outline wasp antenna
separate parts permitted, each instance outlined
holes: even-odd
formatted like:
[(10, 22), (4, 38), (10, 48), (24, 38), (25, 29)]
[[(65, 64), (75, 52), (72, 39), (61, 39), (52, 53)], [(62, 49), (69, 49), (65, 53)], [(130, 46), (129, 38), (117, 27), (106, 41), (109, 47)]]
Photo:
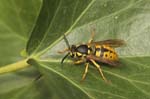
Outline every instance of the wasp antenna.
[(64, 35), (64, 39), (66, 43), (66, 44), (70, 50), (70, 45), (67, 39), (65, 33)]
[(64, 60), (68, 57), (69, 53), (67, 53), (63, 58), (61, 61), (61, 66), (63, 64)]

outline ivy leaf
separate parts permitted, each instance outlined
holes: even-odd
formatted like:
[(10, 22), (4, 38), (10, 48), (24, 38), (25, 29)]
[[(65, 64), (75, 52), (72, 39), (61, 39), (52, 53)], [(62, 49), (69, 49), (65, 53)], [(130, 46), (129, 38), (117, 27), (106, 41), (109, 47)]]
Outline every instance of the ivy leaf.
[[(1, 54), (0, 55), (1, 59), (0, 61), (0, 65), (5, 65), (10, 63), (15, 62), (22, 59), (21, 55), (20, 55), (23, 50), (25, 49), (26, 43), (27, 42), (30, 35), (30, 30), (31, 32), (33, 25), (34, 27), (34, 23), (36, 20), (36, 16), (38, 15), (39, 9), (38, 7), (40, 3), (33, 0), (32, 4), (29, 0), (27, 2), (16, 0), (12, 1), (12, 0), (8, 2), (9, 1), (1, 0), (0, 3), (0, 13), (1, 11), (0, 20), (0, 41), (0, 50)], [(38, 6), (33, 7), (34, 4)], [(33, 10), (29, 11), (32, 7)]]
[(37, 54), (37, 53), (41, 55), (41, 53), (45, 52), (46, 48), (50, 48), (56, 39), (58, 39), (62, 34), (66, 32), (70, 32), (74, 26), (75, 26), (79, 19), (82, 15), (82, 13), (86, 8), (89, 3), (89, 5), (91, 4), (90, 0), (81, 0), (83, 1), (75, 0), (72, 1), (68, 0), (64, 1), (58, 0), (53, 0), (47, 1), (49, 0), (44, 0), (43, 2), (43, 6), (35, 27), (33, 31), (27, 46), (27, 52), (30, 54)]
[[(43, 75), (47, 87), (53, 98), (68, 98), (72, 97), (73, 99), (80, 98), (96, 98), (96, 99), (100, 98), (105, 99), (109, 98), (116, 99), (130, 99), (135, 98), (139, 99), (143, 98), (148, 99), (150, 98), (149, 91), (150, 93), (149, 66), (150, 55), (149, 48), (150, 44), (149, 42), (150, 38), (149, 29), (149, 7), (150, 2), (147, 0), (144, 1), (140, 0), (128, 0), (124, 1), (120, 0), (90, 0), (87, 2), (77, 0), (69, 2), (69, 0), (63, 1), (58, 1), (54, 2), (45, 0), (43, 4), (43, 8), (40, 12), (45, 12), (46, 14), (41, 13), (36, 26), (28, 43), (27, 50), (29, 54), (34, 57), (28, 62), (37, 67)], [(80, 44), (86, 42), (90, 39), (91, 31), (95, 28), (95, 40), (98, 41), (106, 39), (122, 39), (126, 41), (127, 45), (126, 47), (118, 48), (116, 52), (120, 55), (121, 66), (117, 68), (109, 68), (109, 66), (103, 65), (102, 69), (103, 69), (105, 76), (112, 82), (109, 84), (105, 83), (101, 78), (96, 69), (92, 67), (90, 67), (87, 78), (83, 84), (79, 83), (81, 79), (84, 69), (84, 64), (78, 66), (70, 64), (67, 60), (65, 64), (63, 69), (61, 69), (60, 62), (63, 56), (58, 54), (57, 52), (67, 47), (63, 39), (62, 34), (66, 34), (70, 44)], [(49, 22), (47, 28), (43, 27), (39, 27), (39, 23), (43, 21), (43, 25), (46, 20)], [(37, 36), (36, 32), (38, 29), (43, 30)], [(45, 20), (43, 17), (44, 15), (49, 15)], [(54, 8), (49, 8), (51, 4), (52, 3)], [(53, 9), (53, 11), (50, 10)], [(36, 59), (33, 58), (36, 57)]]
[[(17, 31), (18, 35), (21, 31), (21, 37), (24, 37), (28, 39), (26, 50), (28, 55), (27, 59), (29, 64), (37, 68), (42, 75), (41, 79), (34, 80), (38, 74), (36, 68), (30, 68), (26, 70), (22, 73), (16, 72), (14, 73), (15, 77), (19, 75), (23, 79), (27, 78), (27, 80), (21, 80), (19, 86), (18, 84), (19, 80), (18, 79), (10, 83), (11, 78), (7, 78), (8, 75), (13, 76), (13, 74), (2, 75), (2, 80), (1, 89), (5, 89), (0, 92), (0, 98), (4, 99), (8, 99), (12, 98), (18, 99), (22, 98), (39, 99), (43, 98), (46, 99), (62, 99), (60, 98), (68, 99), (72, 98), (75, 99), (82, 98), (89, 99), (93, 98), (100, 99), (98, 98), (107, 99), (109, 98), (114, 99), (132, 99), (134, 98), (139, 99), (143, 98), (148, 99), (150, 98), (149, 91), (150, 93), (150, 82), (149, 78), (150, 76), (149, 69), (150, 53), (149, 49), (150, 43), (149, 44), (150, 36), (149, 30), (150, 22), (149, 24), (150, 0), (124, 0), (126, 1), (118, 0), (71, 0), (73, 1), (67, 0), (64, 1), (60, 0), (43, 0), (39, 16), (35, 24), (34, 22), (37, 16), (35, 12), (32, 22), (31, 20), (27, 21), (23, 16), (23, 22), (19, 24), (19, 29), (14, 25), (10, 25), (10, 28)], [(87, 43), (90, 38), (92, 30), (95, 30), (95, 36), (94, 40), (98, 41), (106, 39), (121, 39), (126, 41), (127, 46), (121, 48), (115, 49), (119, 55), (121, 64), (118, 68), (111, 68), (111, 66), (105, 65), (100, 65), (107, 79), (110, 80), (110, 83), (105, 83), (94, 66), (90, 65), (87, 77), (83, 83), (80, 83), (81, 78), (85, 68), (84, 64), (78, 65), (73, 65), (70, 61), (66, 59), (62, 69), (59, 61), (65, 56), (57, 53), (58, 51), (62, 50), (67, 47), (63, 38), (63, 34), (66, 34), (70, 45), (75, 44), (82, 44), (83, 42)], [(18, 52), (20, 52), (21, 47), (25, 47), (26, 41), (20, 44), (23, 46), (14, 46), (18, 49), (13, 51), (17, 53), (12, 55), (19, 57)], [(34, 8), (34, 4), (39, 10), (41, 3), (36, 4), (36, 1), (32, 0)], [(2, 3), (2, 7), (7, 8), (7, 2), (3, 0)], [(22, 4), (18, 6), (25, 7), (22, 5), (30, 5), (29, 1), (24, 3), (21, 0)], [(8, 64), (17, 60), (9, 59)], [(31, 7), (27, 7), (29, 12), (34, 13), (31, 11)], [(1, 64), (3, 65), (7, 64), (7, 60)], [(14, 20), (10, 22), (14, 24), (17, 22)], [(20, 28), (25, 25), (29, 28)], [(26, 30), (31, 31), (31, 36), (29, 31), (28, 34)], [(13, 48), (10, 46), (5, 46), (11, 49)], [(30, 22), (30, 25), (26, 25), (26, 23)], [(6, 59), (10, 55), (5, 55)], [(5, 81), (6, 78), (8, 80), (7, 84)], [(18, 41), (15, 39), (15, 45)], [(16, 0), (15, 5), (19, 2)], [(6, 84), (9, 86), (2, 87)], [(4, 17), (0, 17), (1, 21)], [(8, 18), (4, 21), (8, 22)], [(6, 11), (4, 15), (7, 15)]]
[[(40, 9), (41, 1), (39, 0), (1, 0), (0, 3), (0, 50), (0, 66), (1, 68), (5, 67), (6, 64), (6, 68), (8, 64), (14, 65), (14, 64), (23, 59), (25, 58), (21, 56), (23, 56), (27, 56), (25, 54), (23, 55), (22, 52), (25, 53), (26, 53), (25, 48), (30, 35), (30, 32), (35, 24), (36, 19)], [(25, 92), (28, 92), (28, 90), (23, 90), (26, 86), (30, 86), (29, 87), (33, 85), (33, 80), (37, 75), (37, 71), (35, 68), (31, 67), (30, 68), (24, 69), (20, 71), (8, 73), (6, 74), (0, 75), (0, 99), (13, 99), (11, 98), (19, 99), (23, 97), (20, 95), (24, 93), (24, 97), (25, 96)], [(33, 98), (34, 98), (33, 92), (35, 93), (36, 91), (34, 86), (31, 91), (30, 89), (30, 94), (26, 95), (26, 96), (30, 96)]]

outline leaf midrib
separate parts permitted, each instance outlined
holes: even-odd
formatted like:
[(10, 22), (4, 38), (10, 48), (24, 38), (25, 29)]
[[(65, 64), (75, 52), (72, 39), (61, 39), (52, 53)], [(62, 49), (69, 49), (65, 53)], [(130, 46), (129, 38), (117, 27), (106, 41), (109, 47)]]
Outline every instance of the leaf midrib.
[[(149, 85), (149, 83), (143, 81), (137, 80), (136, 80), (129, 78), (123, 76), (116, 73), (110, 72), (112, 71), (104, 70), (103, 69), (104, 72), (119, 78), (123, 79), (127, 81), (137, 89), (142, 93), (148, 96), (150, 96), (148, 92), (147, 92), (138, 86), (134, 84), (136, 83), (134, 82), (139, 83), (145, 85)], [(49, 69), (54, 72), (57, 72), (58, 74), (58, 72), (51, 68), (46, 66), (46, 65), (44, 66), (48, 68), (46, 69)], [(50, 62), (51, 61), (52, 63), (52, 60), (48, 61), (50, 60), (40, 60), (40, 62)], [(69, 78), (68, 80), (67, 77), (64, 76), (63, 74), (59, 73), (60, 77), (61, 76), (63, 75), (63, 78), (65, 78), (70, 82)], [(57, 61), (57, 63), (61, 61), (59, 60), (55, 60), (56, 63)], [(137, 65), (141, 65), (140, 63), (136, 63)], [(146, 68), (148, 68), (147, 65)], [(53, 60), (53, 62), (54, 62), (54, 61)], [(41, 63), (41, 65), (42, 65), (42, 64)], [(146, 65), (144, 65), (144, 66), (145, 66)], [(82, 88), (81, 87), (81, 89), (82, 89)], [(143, 66), (143, 65), (142, 65), (142, 66)]]

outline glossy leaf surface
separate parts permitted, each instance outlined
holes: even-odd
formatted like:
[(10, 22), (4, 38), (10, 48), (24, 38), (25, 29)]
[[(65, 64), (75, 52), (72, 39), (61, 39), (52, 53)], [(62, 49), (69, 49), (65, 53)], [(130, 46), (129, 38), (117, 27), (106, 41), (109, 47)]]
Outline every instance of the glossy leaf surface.
[[(149, 91), (150, 93), (150, 68), (149, 70), (150, 62), (150, 42), (149, 44), (150, 36), (150, 25), (149, 21), (150, 13), (150, 0), (83, 0), (64, 0), (66, 1), (58, 0), (44, 0), (41, 7), (39, 16), (37, 14), (33, 14), (37, 17), (37, 22), (32, 21), (34, 25), (33, 29), (28, 28), (31, 32), (26, 33), (24, 30), (22, 30), (25, 34), (27, 39), (29, 38), (26, 49), (31, 58), (28, 62), (32, 65), (37, 68), (39, 72), (43, 74), (42, 78), (37, 81), (33, 82), (33, 76), (31, 77), (32, 81), (25, 84), (28, 87), (19, 87), (16, 89), (15, 87), (11, 88), (12, 92), (8, 89), (9, 91), (1, 93), (2, 98), (10, 99), (9, 95), (19, 99), (24, 96), (28, 97), (32, 99), (39, 98), (50, 99), (63, 99), (61, 98), (70, 99), (77, 99), (81, 98), (86, 99), (91, 98), (100, 99), (134, 99), (132, 98), (141, 99), (150, 99)], [(63, 34), (66, 34), (70, 45), (75, 44), (87, 43), (91, 35), (91, 31), (95, 29), (95, 36), (94, 40), (97, 41), (108, 39), (120, 39), (125, 40), (127, 45), (125, 47), (117, 48), (116, 50), (119, 55), (120, 59), (121, 65), (115, 68), (107, 65), (102, 65), (102, 69), (107, 79), (110, 80), (110, 83), (105, 83), (101, 78), (97, 70), (91, 64), (90, 66), (88, 74), (84, 82), (80, 83), (81, 78), (85, 68), (84, 64), (78, 65), (74, 65), (68, 60), (66, 59), (62, 69), (60, 63), (65, 54), (61, 55), (56, 52), (62, 50), (67, 47), (63, 38)], [(33, 75), (38, 75), (35, 69), (30, 72), (35, 71)], [(26, 74), (30, 74), (27, 69)], [(21, 47), (25, 47), (26, 41), (23, 46)], [(29, 33), (31, 33), (30, 39), (29, 37)], [(29, 21), (23, 20), (27, 23)], [(12, 29), (13, 25), (10, 26)], [(8, 55), (4, 56), (7, 57)]]

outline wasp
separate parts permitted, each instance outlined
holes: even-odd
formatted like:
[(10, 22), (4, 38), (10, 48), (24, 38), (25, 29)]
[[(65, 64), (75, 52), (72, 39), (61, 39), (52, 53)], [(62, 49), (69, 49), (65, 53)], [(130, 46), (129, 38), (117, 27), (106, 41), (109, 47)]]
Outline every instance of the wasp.
[(119, 62), (118, 56), (115, 50), (115, 48), (119, 47), (123, 45), (125, 45), (125, 41), (120, 39), (111, 39), (100, 41), (94, 41), (94, 32), (90, 33), (92, 34), (90, 40), (89, 39), (88, 43), (77, 45), (72, 45), (70, 46), (68, 41), (65, 35), (64, 34), (64, 39), (68, 47), (69, 48), (64, 49), (63, 51), (59, 51), (59, 53), (63, 53), (68, 52), (64, 57), (61, 62), (62, 65), (64, 61), (69, 55), (73, 60), (73, 63), (76, 64), (80, 64), (84, 63), (85, 65), (85, 70), (82, 77), (82, 81), (84, 80), (87, 74), (89, 66), (89, 64), (93, 64), (96, 67), (100, 74), (102, 78), (105, 82), (109, 82), (108, 81), (104, 75), (102, 71), (100, 63), (108, 64), (109, 65), (113, 66), (117, 66)]

